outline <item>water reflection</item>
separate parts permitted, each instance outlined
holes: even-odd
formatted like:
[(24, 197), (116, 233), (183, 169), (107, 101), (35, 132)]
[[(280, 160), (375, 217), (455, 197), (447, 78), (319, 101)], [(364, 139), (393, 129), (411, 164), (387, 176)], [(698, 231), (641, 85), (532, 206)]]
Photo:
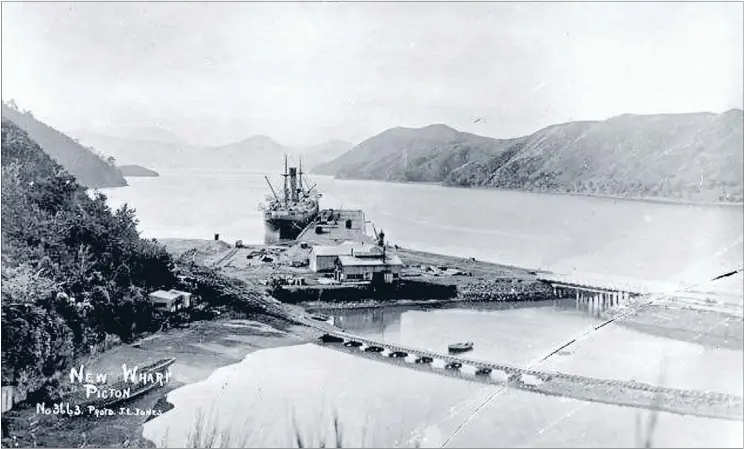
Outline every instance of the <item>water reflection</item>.
[(335, 325), (349, 332), (365, 336), (374, 336), (384, 339), (393, 340), (391, 336), (398, 336), (402, 333), (401, 325), (404, 315), (419, 312), (458, 313), (464, 311), (472, 313), (480, 313), (487, 316), (497, 312), (517, 312), (521, 310), (538, 310), (569, 313), (573, 311), (573, 315), (599, 319), (602, 313), (609, 308), (611, 304), (600, 301), (578, 301), (574, 299), (557, 299), (555, 300), (503, 303), (456, 303), (433, 306), (416, 305), (412, 306), (396, 306), (381, 308), (329, 309), (319, 309), (325, 314), (331, 316)]
[[(633, 424), (637, 409), (537, 395), (474, 382), (470, 373), (432, 374), (423, 367), (403, 368), (387, 359), (354, 355), (313, 344), (255, 352), (238, 364), (217, 370), (208, 380), (173, 391), (168, 398), (176, 408), (145, 424), (145, 435), (156, 443), (177, 448), (187, 443), (192, 424), (201, 412), (213, 410), (215, 419), (242, 439), (245, 432), (255, 436), (252, 446), (285, 447), (292, 442), (291, 430), (298, 426), (311, 434), (319, 429), (317, 419), (322, 409), (340, 413), (350, 446), (380, 447), (407, 441), (419, 435), (425, 447), (438, 447), (456, 433), (451, 445), (545, 446), (552, 442), (565, 446), (576, 444), (608, 446), (629, 443), (626, 433)], [(329, 310), (324, 312), (335, 317), (339, 326), (362, 335), (443, 352), (452, 341), (473, 340), (477, 345), (468, 357), (525, 366), (599, 322), (595, 315), (603, 304), (579, 303), (574, 299), (525, 303), (452, 305), (444, 307), (393, 307), (382, 309)], [(656, 337), (620, 326), (606, 326), (586, 343), (561, 352), (538, 368), (603, 378), (635, 379), (640, 382), (659, 382), (659, 361), (667, 359), (665, 386), (719, 391), (741, 394), (741, 351), (703, 350), (693, 344)], [(685, 417), (662, 413), (658, 419), (665, 424), (657, 437), (656, 444), (707, 441), (729, 446), (741, 426), (736, 423)], [(709, 366), (729, 367), (712, 377)], [(720, 431), (715, 437), (705, 436), (712, 430)], [(480, 410), (471, 422), (470, 417), (476, 409)]]

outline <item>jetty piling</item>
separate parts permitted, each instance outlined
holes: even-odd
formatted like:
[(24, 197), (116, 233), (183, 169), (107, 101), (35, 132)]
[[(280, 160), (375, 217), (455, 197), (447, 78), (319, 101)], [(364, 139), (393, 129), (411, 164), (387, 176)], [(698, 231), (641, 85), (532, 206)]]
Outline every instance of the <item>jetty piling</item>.
[(649, 294), (649, 288), (644, 285), (634, 285), (629, 282), (617, 282), (616, 280), (592, 279), (585, 277), (572, 277), (551, 273), (540, 276), (538, 280), (548, 283), (552, 288), (554, 298), (561, 299), (574, 298), (578, 308), (585, 307), (591, 312), (597, 312), (601, 309), (618, 305), (635, 296), (641, 296)]

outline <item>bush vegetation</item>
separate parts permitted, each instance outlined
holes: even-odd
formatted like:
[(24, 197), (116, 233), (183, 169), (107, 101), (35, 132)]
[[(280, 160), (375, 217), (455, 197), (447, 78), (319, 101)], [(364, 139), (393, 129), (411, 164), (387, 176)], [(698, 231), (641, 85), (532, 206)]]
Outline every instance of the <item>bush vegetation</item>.
[(25, 132), (8, 120), (2, 120), (2, 381), (20, 390), (51, 397), (58, 380), (74, 358), (88, 352), (92, 346), (103, 342), (107, 335), (116, 335), (124, 341), (131, 341), (137, 334), (159, 326), (145, 294), (153, 289), (173, 287), (176, 282), (171, 257), (158, 242), (140, 238), (134, 211), (125, 205), (113, 212), (107, 205), (105, 195), (99, 192), (89, 192), (45, 153)]

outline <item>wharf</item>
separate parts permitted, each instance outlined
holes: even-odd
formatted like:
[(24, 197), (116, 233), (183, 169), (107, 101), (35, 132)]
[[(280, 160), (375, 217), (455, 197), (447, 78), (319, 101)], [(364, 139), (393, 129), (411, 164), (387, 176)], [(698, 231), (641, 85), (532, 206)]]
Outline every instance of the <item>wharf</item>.
[[(410, 347), (394, 342), (371, 339), (348, 333), (331, 325), (301, 320), (308, 326), (316, 330), (318, 335), (329, 335), (339, 338), (339, 343), (314, 343), (330, 348), (379, 361), (417, 369), (424, 369), (436, 374), (458, 377), (468, 380), (486, 383), (544, 394), (581, 400), (662, 411), (684, 415), (740, 421), (744, 413), (744, 398), (733, 394), (660, 386), (629, 380), (599, 378), (555, 371), (546, 371), (520, 367), (498, 362), (472, 359), (459, 355), (447, 354), (427, 349)], [(469, 367), (468, 373), (456, 369), (448, 369), (442, 365), (457, 362), (462, 368)], [(434, 363), (423, 366), (415, 360), (421, 357), (429, 357)], [(487, 375), (478, 376), (470, 373), (476, 369), (490, 369)], [(382, 352), (370, 353), (365, 350), (371, 347), (381, 348)], [(346, 346), (351, 342), (357, 343), (357, 347)], [(399, 353), (402, 357), (392, 358), (393, 353)]]
[[(334, 210), (335, 220), (331, 222), (322, 222), (321, 218), (326, 210), (323, 210), (319, 217), (308, 225), (295, 240), (313, 245), (331, 245), (340, 244), (346, 241), (351, 241), (368, 244), (374, 244), (374, 238), (367, 234), (366, 221), (363, 210)], [(321, 234), (316, 233), (316, 229), (319, 225), (322, 230)], [(350, 219), (350, 227), (347, 228), (347, 223)]]

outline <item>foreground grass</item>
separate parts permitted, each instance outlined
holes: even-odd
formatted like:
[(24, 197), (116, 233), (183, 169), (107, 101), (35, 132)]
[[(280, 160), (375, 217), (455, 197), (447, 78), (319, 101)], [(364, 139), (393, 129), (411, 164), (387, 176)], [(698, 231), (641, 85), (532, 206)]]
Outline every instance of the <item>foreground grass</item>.
[[(186, 444), (186, 448), (237, 448), (262, 447), (261, 442), (253, 441), (254, 434), (249, 431), (236, 432), (242, 436), (238, 439), (235, 438), (236, 433), (234, 428), (220, 428), (218, 422), (207, 420), (203, 413), (197, 413), (195, 426), (188, 436)], [(293, 419), (293, 425), (290, 444), (297, 448), (333, 448), (372, 447), (365, 444), (353, 443), (345, 434), (338, 415), (333, 413), (330, 432), (325, 432), (313, 438), (300, 431), (297, 423)], [(161, 442), (160, 447), (167, 447), (167, 432)], [(366, 426), (362, 429), (362, 441), (366, 440)], [(417, 440), (411, 447), (418, 448), (422, 446)], [(244, 428), (250, 427), (247, 422)]]
[[(252, 441), (250, 432), (239, 432), (243, 436), (239, 439), (235, 439), (235, 433), (232, 428), (221, 429), (216, 422), (208, 422), (202, 413), (198, 413), (195, 426), (188, 436), (186, 448), (202, 448), (209, 449), (261, 447), (261, 443)], [(297, 448), (330, 448), (375, 447), (364, 444), (354, 444), (346, 437), (337, 414), (333, 414), (331, 433), (323, 433), (317, 440), (308, 437), (301, 432), (295, 422), (293, 426), (291, 443)], [(640, 412), (636, 416), (636, 448), (652, 448), (658, 420), (658, 412), (654, 411), (649, 416), (644, 426)], [(424, 447), (420, 440), (415, 440), (410, 447), (417, 448)], [(167, 447), (167, 432), (161, 443), (159, 447)], [(364, 435), (367, 429), (362, 429)]]

